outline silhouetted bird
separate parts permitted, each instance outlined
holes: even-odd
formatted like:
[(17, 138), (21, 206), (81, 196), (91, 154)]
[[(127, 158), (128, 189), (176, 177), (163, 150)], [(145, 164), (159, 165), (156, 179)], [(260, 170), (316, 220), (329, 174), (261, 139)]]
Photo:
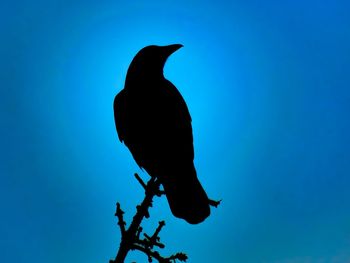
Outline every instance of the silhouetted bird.
[(194, 156), (193, 139), (190, 115), (186, 103), (174, 85), (163, 76), (163, 68), (168, 57), (183, 45), (177, 44), (165, 46), (148, 46), (139, 51), (132, 61), (128, 69), (124, 89), (114, 99), (114, 112), (116, 127), (119, 139), (128, 147), (138, 165), (146, 170), (149, 175), (158, 178), (162, 184), (172, 212), (177, 217), (182, 218), (193, 225), (199, 223), (209, 216), (210, 212), (209, 201), (206, 193), (198, 180), (193, 162)]

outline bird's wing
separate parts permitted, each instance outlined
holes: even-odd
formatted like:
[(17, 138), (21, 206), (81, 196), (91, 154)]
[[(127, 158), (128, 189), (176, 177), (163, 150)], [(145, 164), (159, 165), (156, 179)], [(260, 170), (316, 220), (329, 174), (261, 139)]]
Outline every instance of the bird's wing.
[(166, 138), (167, 146), (174, 151), (174, 155), (183, 155), (184, 158), (189, 158), (189, 160), (193, 160), (194, 156), (193, 143), (193, 137), (192, 130), (191, 117), (188, 108), (183, 98), (180, 93), (174, 85), (169, 81), (167, 81), (166, 89), (164, 89), (164, 94), (169, 98), (165, 99), (167, 105), (165, 111), (169, 116), (167, 120), (163, 120), (164, 135)]
[(192, 120), (187, 106), (185, 101), (180, 93), (176, 87), (169, 81), (167, 81), (167, 87), (166, 92), (173, 98), (175, 98), (172, 101), (176, 102), (176, 105), (171, 105), (179, 109), (179, 111), (184, 119), (185, 120), (191, 122)]
[(121, 90), (115, 97), (113, 106), (114, 108), (114, 115), (116, 128), (118, 135), (118, 137), (119, 139), (122, 143), (125, 138), (125, 112), (125, 94), (124, 90)]

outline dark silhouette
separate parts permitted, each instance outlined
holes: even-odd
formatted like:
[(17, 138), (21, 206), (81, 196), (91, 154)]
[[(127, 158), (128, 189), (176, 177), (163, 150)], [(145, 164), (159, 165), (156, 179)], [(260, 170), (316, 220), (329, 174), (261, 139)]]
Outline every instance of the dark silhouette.
[(139, 51), (130, 64), (127, 74), (124, 88), (114, 99), (114, 112), (116, 127), (119, 139), (128, 147), (138, 165), (147, 171), (150, 176), (158, 180), (162, 184), (172, 212), (175, 216), (183, 219), (192, 224), (200, 223), (210, 215), (210, 205), (218, 205), (213, 201), (209, 200), (206, 193), (198, 180), (193, 162), (194, 158), (193, 137), (192, 133), (191, 118), (186, 103), (174, 85), (163, 76), (163, 68), (168, 57), (183, 45), (177, 44), (165, 46), (148, 46)]
[(165, 193), (159, 189), (160, 181), (156, 177), (152, 177), (147, 184), (143, 182), (141, 178), (136, 174), (135, 175), (136, 179), (138, 180), (145, 190), (145, 196), (141, 204), (137, 206), (137, 211), (133, 218), (131, 223), (127, 229), (126, 227), (126, 223), (123, 216), (124, 212), (122, 211), (119, 203), (117, 203), (115, 216), (118, 218), (118, 223), (121, 233), (121, 240), (119, 249), (115, 259), (108, 262), (113, 263), (123, 263), (127, 255), (130, 250), (138, 250), (145, 254), (148, 258), (148, 262), (152, 262), (154, 258), (160, 263), (174, 263), (178, 261), (186, 262), (187, 258), (187, 255), (181, 252), (167, 257), (163, 256), (156, 250), (157, 248), (161, 249), (166, 246), (160, 242), (159, 234), (165, 223), (164, 221), (160, 221), (157, 228), (151, 236), (143, 232), (144, 239), (141, 236), (143, 229), (141, 225), (142, 220), (149, 217), (149, 208), (152, 206), (153, 196), (161, 196)]

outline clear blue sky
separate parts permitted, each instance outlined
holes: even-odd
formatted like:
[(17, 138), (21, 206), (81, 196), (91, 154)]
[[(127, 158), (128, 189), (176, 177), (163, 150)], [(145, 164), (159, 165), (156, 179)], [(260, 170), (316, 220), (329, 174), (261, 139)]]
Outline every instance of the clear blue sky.
[[(224, 201), (203, 224), (193, 226), (172, 217), (165, 200), (157, 199), (145, 227), (150, 233), (163, 218), (167, 224), (160, 236), (166, 244), (165, 254), (180, 251), (187, 252), (191, 262), (254, 263), (350, 262), (350, 50), (350, 4), (346, 1), (169, 1), (54, 1), (34, 0), (29, 1), (2, 1), (0, 11), (0, 74), (1, 78), (0, 95), (0, 248), (1, 262), (32, 263), (60, 263), (64, 262), (105, 263), (116, 254), (120, 238), (114, 215), (115, 201), (120, 201), (128, 219), (135, 213), (135, 206), (143, 196), (143, 191), (133, 177), (133, 172), (140, 172), (127, 149), (119, 142), (115, 131), (112, 107), (114, 97), (123, 87), (127, 67), (138, 50), (147, 45), (180, 43), (185, 45), (169, 59), (165, 69), (165, 76), (176, 85), (186, 100), (192, 115), (195, 145), (195, 162), (199, 176), (210, 197)], [(143, 255), (132, 253), (127, 261), (148, 262)]]

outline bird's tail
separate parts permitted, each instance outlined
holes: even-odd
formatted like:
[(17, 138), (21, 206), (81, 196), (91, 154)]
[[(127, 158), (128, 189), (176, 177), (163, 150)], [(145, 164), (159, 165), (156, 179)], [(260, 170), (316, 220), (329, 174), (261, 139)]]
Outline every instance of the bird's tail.
[(209, 200), (206, 193), (203, 188), (198, 179), (196, 173), (193, 163), (189, 163), (186, 167), (175, 168), (167, 172), (166, 176), (162, 177), (161, 180), (169, 205), (174, 216), (181, 218), (192, 224), (197, 224), (205, 220), (210, 214)]

